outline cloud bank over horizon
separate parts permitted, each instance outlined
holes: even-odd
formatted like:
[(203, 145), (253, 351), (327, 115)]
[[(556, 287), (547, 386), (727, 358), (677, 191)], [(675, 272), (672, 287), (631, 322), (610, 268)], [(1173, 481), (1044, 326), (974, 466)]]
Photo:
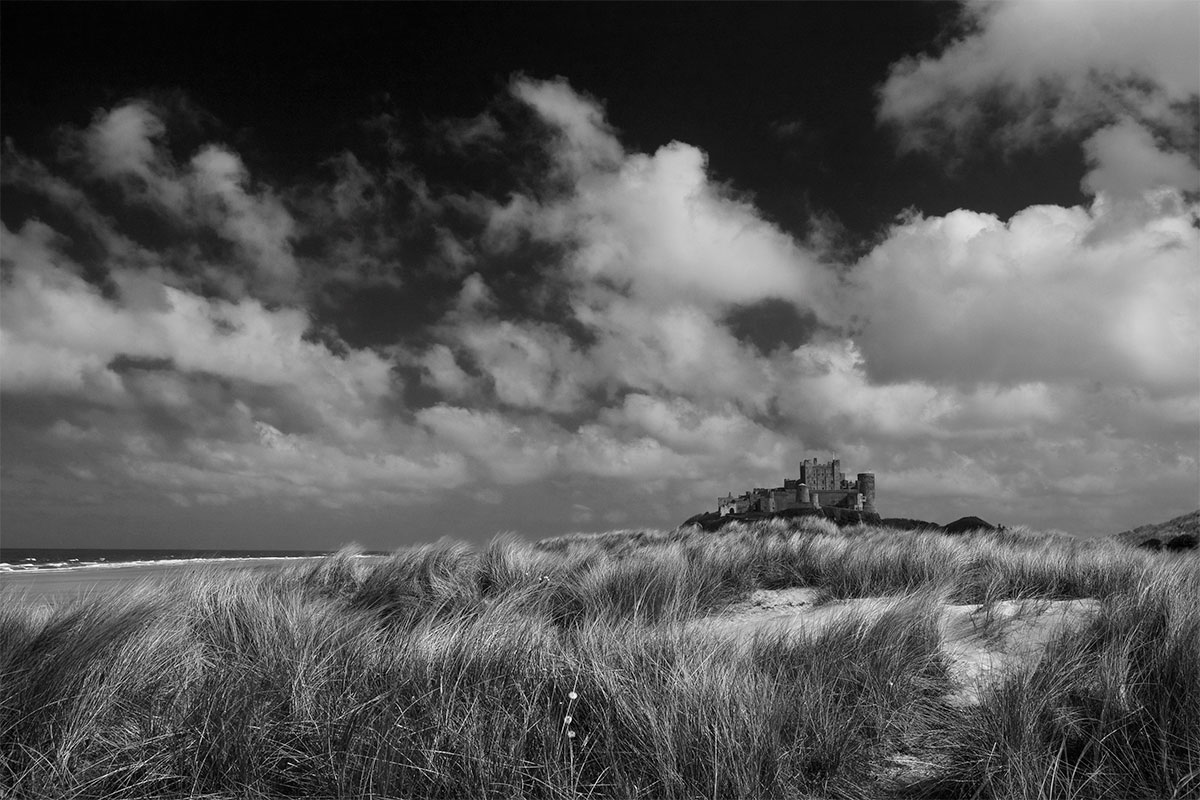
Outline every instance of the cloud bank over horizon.
[[(6, 142), (3, 186), (33, 209), (21, 225), (1, 230), (0, 389), (4, 393), (5, 503), (28, 509), (67, 502), (80, 508), (158, 502), (191, 514), (238, 506), (331, 514), (349, 525), (364, 507), (414, 514), (469, 499), (483, 519), (540, 536), (576, 527), (672, 526), (727, 491), (780, 483), (803, 455), (837, 453), (849, 469), (876, 471), (883, 514), (948, 520), (969, 512), (997, 521), (1102, 534), (1192, 509), (1200, 473), (1200, 170), (1196, 161), (1197, 55), (1178, 29), (1195, 20), (1195, 7), (992, 3), (967, 5), (965, 34), (941, 50), (897, 63), (879, 89), (878, 116), (904, 151), (960, 160), (979, 147), (1032, 148), (1055, 136), (1079, 141), (1080, 203), (1032, 205), (1006, 219), (964, 208), (937, 217), (905, 209), (852, 261), (766, 217), (749, 194), (714, 175), (704, 150), (682, 141), (638, 153), (609, 121), (603, 101), (565, 78), (512, 77), (505, 92), (473, 119), (431, 121), (427, 135), (458, 159), (506, 175), (490, 184), (426, 174), (396, 133), (379, 123), (386, 161), (347, 151), (330, 155), (321, 177), (286, 181), (263, 174), (228, 141), (184, 145), (174, 134), (182, 109), (142, 96), (96, 111), (88, 126), (61, 130), (57, 159), (41, 162)], [(418, 303), (430, 321), (411, 320), (406, 336), (350, 334), (356, 301), (382, 287), (407, 300), (384, 314), (402, 318)], [(766, 314), (779, 321), (773, 337), (747, 333), (747, 322)], [(1107, 46), (1064, 32), (1091, 25)], [(1046, 49), (1038, 41), (1083, 42)]]

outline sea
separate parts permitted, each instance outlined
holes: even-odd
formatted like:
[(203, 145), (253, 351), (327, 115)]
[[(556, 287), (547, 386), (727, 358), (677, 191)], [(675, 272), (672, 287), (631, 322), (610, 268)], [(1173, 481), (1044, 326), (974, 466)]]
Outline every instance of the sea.
[[(196, 563), (230, 560), (261, 559), (301, 559), (329, 555), (332, 551), (308, 550), (206, 550), (184, 549), (86, 549), (14, 548), (0, 547), (0, 573), (45, 570), (64, 570), (102, 566), (111, 567), (153, 565), (189, 562)], [(380, 553), (364, 552), (365, 555), (384, 555)]]

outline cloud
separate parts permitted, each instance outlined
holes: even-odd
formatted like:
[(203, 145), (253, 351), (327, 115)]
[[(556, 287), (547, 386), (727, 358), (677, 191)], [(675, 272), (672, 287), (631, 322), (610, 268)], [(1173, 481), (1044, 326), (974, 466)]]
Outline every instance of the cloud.
[(397, 289), (404, 285), (404, 275), (413, 271), (404, 253), (412, 221), (426, 218), (420, 209), (421, 200), (413, 197), (402, 181), (363, 162), (353, 152), (343, 151), (322, 163), (331, 178), (316, 183), (291, 186), (281, 193), (296, 216), (296, 238), (304, 244), (304, 255), (298, 258), (308, 288), (333, 303), (342, 301), (347, 293), (384, 288)]
[(6, 290), (0, 298), (4, 327), (6, 367), (1, 377), (7, 390), (80, 392), (87, 386), (116, 385), (111, 363), (120, 356), (165, 360), (184, 372), (202, 372), (264, 385), (303, 388), (308, 398), (343, 409), (376, 401), (391, 390), (390, 363), (367, 350), (337, 356), (323, 345), (305, 340), (310, 321), (304, 310), (289, 308), (269, 309), (252, 297), (234, 301), (203, 297), (163, 284), (151, 275), (117, 270), (109, 276), (117, 290), (111, 297), (81, 277), (82, 269), (59, 250), (55, 234), (45, 224), (29, 221), (17, 234), (2, 228), (4, 251), (11, 264)]
[(751, 347), (737, 339), (730, 329), (696, 306), (680, 303), (663, 306), (639, 303), (621, 298), (612, 298), (598, 309), (580, 305), (576, 310), (579, 318), (598, 339), (589, 352), (590, 360), (609, 383), (639, 391), (680, 396), (704, 402), (732, 403), (762, 413), (769, 403), (773, 385), (772, 365)]
[(289, 213), (271, 191), (253, 193), (248, 190), (248, 174), (240, 158), (223, 147), (207, 146), (191, 158), (189, 181), (192, 191), (192, 208), (229, 241), (235, 243), (247, 259), (256, 267), (255, 276), (270, 291), (286, 297), (298, 278), (298, 268), (290, 248), (295, 226)]
[(770, 133), (777, 139), (781, 141), (802, 140), (814, 136), (811, 125), (801, 117), (784, 120), (775, 120), (769, 126)]
[(462, 457), (457, 454), (442, 454), (418, 461), (396, 453), (357, 454), (297, 436), (285, 435), (265, 422), (255, 423), (256, 439), (240, 442), (223, 442), (211, 439), (191, 439), (183, 451), (162, 453), (155, 448), (123, 460), (128, 475), (143, 484), (203, 496), (219, 496), (226, 501), (307, 499), (332, 508), (357, 503), (404, 505), (422, 501), (425, 491), (457, 487), (467, 480)]
[(468, 153), (473, 149), (491, 150), (505, 137), (499, 122), (492, 114), (485, 112), (471, 118), (443, 120), (433, 126), (439, 142), (443, 142), (457, 152)]
[(560, 464), (560, 451), (567, 438), (566, 432), (552, 424), (530, 417), (519, 419), (493, 412), (445, 405), (437, 405), (417, 412), (417, 421), (432, 432), (439, 439), (470, 455), (488, 478), (503, 484), (525, 483), (541, 479), (553, 473)]
[(592, 522), (595, 516), (593, 510), (588, 506), (581, 504), (573, 504), (570, 517), (571, 522), (578, 524), (583, 524)]
[(691, 145), (675, 141), (650, 155), (625, 152), (596, 102), (573, 92), (565, 82), (519, 79), (510, 87), (515, 97), (527, 103), (553, 132), (550, 149), (554, 174), (572, 177), (566, 188), (545, 202), (519, 195), (503, 206), (487, 208), (490, 237), (510, 243), (516, 231), (569, 248), (569, 280), (590, 291), (605, 282), (646, 302), (689, 301), (709, 309), (779, 297), (820, 313), (830, 290), (828, 275), (813, 254), (798, 246), (792, 238), (764, 218), (750, 202), (708, 176), (706, 154)]
[(119, 182), (135, 197), (174, 209), (182, 209), (185, 201), (183, 189), (176, 183), (174, 166), (164, 144), (166, 126), (145, 102), (131, 102), (108, 111), (97, 112), (87, 130), (73, 134), (67, 141), (75, 147), (95, 176)]
[[(527, 463), (540, 438), (545, 456), (524, 474), (585, 474), (699, 494), (779, 479), (799, 451), (831, 449), (897, 478), (897, 491), (915, 503), (1021, 502), (1029, 515), (1054, 515), (1054, 492), (1066, 477), (1054, 464), (1061, 451), (1036, 447), (1038, 441), (1079, 441), (1088, 436), (1083, 420), (1111, 425), (1106, 454), (1152, 440), (1163, 458), (1179, 459), (1181, 422), (1195, 407), (1198, 353), (1195, 211), (1165, 176), (1178, 160), (1138, 123), (1118, 121), (1093, 133), (1092, 169), (1102, 170), (1084, 182), (1097, 196), (1085, 207), (1032, 206), (1006, 220), (965, 209), (934, 218), (914, 213), (898, 221), (877, 246), (855, 264), (829, 265), (763, 218), (751, 202), (710, 177), (703, 152), (678, 142), (649, 155), (624, 151), (596, 101), (560, 82), (521, 79), (511, 89), (547, 126), (550, 167), (539, 190), (494, 201), (478, 194), (455, 202), (478, 218), (485, 250), (519, 258), (527, 242), (553, 244), (554, 256), (536, 267), (542, 293), (563, 299), (558, 317), (534, 318), (499, 301), (482, 273), (470, 276), (456, 308), (438, 327), (441, 343), (423, 355), (434, 386), (460, 401), (568, 415), (563, 424), (535, 429), (513, 412), (491, 411), (487, 428), (463, 440), (505, 443), (476, 447), (472, 455), (493, 470)], [(787, 303), (819, 320), (809, 340), (795, 346), (756, 347), (739, 339), (729, 324), (731, 310), (767, 300)], [(1111, 468), (1107, 455), (1078, 463), (1082, 475)], [(1109, 483), (1081, 481), (1095, 496)]]
[(623, 439), (601, 425), (592, 424), (581, 427), (566, 449), (564, 456), (567, 467), (577, 474), (607, 478), (620, 478), (623, 482), (648, 483), (657, 486), (664, 486), (697, 477), (691, 461), (654, 438), (646, 436), (630, 439)]
[[(899, 132), (901, 150), (928, 150), (961, 155), (978, 143), (1005, 148), (1036, 146), (1051, 137), (1078, 136), (1087, 170), (1080, 185), (1090, 202), (1073, 207), (1031, 206), (1006, 219), (963, 209), (936, 218), (914, 213), (896, 223), (882, 242), (852, 268), (845, 306), (870, 383), (916, 382), (946, 401), (929, 434), (934, 462), (952, 463), (942, 448), (951, 442), (956, 456), (969, 459), (955, 474), (974, 475), (969, 485), (989, 487), (985, 495), (1018, 500), (1030, 518), (1072, 513), (1082, 525), (1097, 524), (1115, 508), (1152, 484), (1156, 502), (1194, 502), (1200, 385), (1200, 298), (1198, 210), (1188, 195), (1200, 190), (1196, 158), (1200, 52), (1197, 7), (1190, 3), (967, 3), (961, 19), (965, 32), (938, 53), (898, 61), (880, 90), (879, 118)], [(938, 468), (894, 463), (897, 486), (913, 498), (930, 487), (955, 488)]]
[(533, 110), (539, 119), (553, 132), (552, 147), (558, 174), (574, 177), (594, 171), (607, 169), (619, 164), (625, 154), (617, 139), (616, 132), (607, 122), (602, 104), (597, 100), (578, 92), (563, 78), (541, 81), (519, 76), (514, 78), (509, 87), (512, 95)]
[(1149, 130), (1131, 119), (1125, 118), (1119, 122), (1098, 131), (1085, 141), (1083, 147), (1087, 161), (1093, 168), (1082, 181), (1082, 187), (1087, 194), (1095, 196), (1104, 195), (1117, 199), (1137, 198), (1147, 191), (1167, 187), (1174, 187), (1185, 192), (1200, 192), (1200, 169), (1188, 155), (1182, 152), (1173, 152), (1160, 147)]
[(229, 246), (232, 258), (213, 258), (207, 266), (207, 276), (229, 294), (239, 294), (243, 283), (269, 300), (293, 299), (300, 274), (291, 246), (295, 233), (295, 222), (273, 190), (250, 187), (249, 175), (239, 156), (223, 146), (210, 144), (199, 149), (183, 167), (175, 163), (166, 144), (166, 126), (158, 109), (148, 102), (135, 100), (96, 114), (90, 126), (82, 131), (66, 130), (66, 150), (83, 163), (90, 175), (120, 187), (127, 201), (149, 207), (179, 229), (191, 231), (207, 228)]
[[(555, 257), (540, 270), (539, 296), (559, 299), (560, 310), (545, 321), (505, 318), (502, 312), (465, 312), (474, 302), (463, 299), (441, 326), (442, 347), (465, 356), (452, 365), (487, 378), (499, 403), (566, 414), (596, 409), (597, 398), (615, 397), (628, 390), (734, 402), (763, 411), (769, 400), (769, 367), (719, 319), (727, 310), (775, 298), (823, 316), (828, 313), (835, 281), (830, 271), (792, 238), (764, 218), (750, 202), (709, 177), (704, 153), (678, 141), (651, 155), (625, 152), (597, 101), (574, 91), (564, 80), (537, 81), (521, 77), (510, 86), (511, 94), (528, 106), (548, 132), (545, 144), (551, 163), (537, 194), (516, 193), (499, 203), (479, 195), (458, 198), (454, 204), (479, 219), (484, 249), (507, 256), (525, 241), (552, 246)], [(450, 394), (466, 385), (440, 349), (422, 357), (435, 384), (443, 382)], [(470, 276), (461, 296), (492, 296), (480, 275)]]
[(679, 397), (667, 398), (638, 393), (626, 395), (620, 406), (603, 410), (599, 418), (610, 430), (629, 431), (633, 437), (646, 436), (662, 443), (681, 455), (701, 456), (706, 460), (724, 464), (731, 454), (752, 459), (757, 467), (765, 460), (771, 466), (787, 452), (787, 440), (774, 431), (748, 418), (731, 406), (713, 411)]
[[(863, 257), (841, 264), (767, 219), (751, 198), (714, 175), (702, 150), (678, 141), (646, 154), (626, 149), (597, 100), (565, 82), (516, 77), (509, 86), (506, 111), (430, 128), (448, 143), (507, 165), (493, 196), (476, 187), (430, 182), (394, 147), (382, 166), (345, 151), (324, 161), (324, 176), (284, 186), (265, 181), (227, 144), (205, 144), (177, 163), (168, 147), (169, 116), (138, 100), (98, 113), (88, 128), (67, 133), (67, 160), (48, 167), (7, 148), (3, 179), (59, 209), (0, 228), (4, 289), (0, 297), (0, 389), (5, 397), (6, 497), (46, 497), (56, 485), (93, 499), (147, 492), (191, 509), (257, 502), (300, 508), (439, 507), (474, 499), (498, 519), (677, 521), (731, 490), (779, 483), (800, 456), (836, 452), (851, 469), (875, 469), (890, 514), (946, 519), (966, 513), (1057, 523), (1069, 514), (1101, 527), (1117, 513), (1142, 513), (1194, 488), (1200, 380), (1195, 167), (1159, 114), (1088, 112), (1062, 123), (1082, 142), (1081, 185), (1090, 199), (1076, 206), (1034, 205), (1005, 218), (969, 210), (899, 217)], [(983, 78), (960, 82), (927, 56), (895, 71), (888, 90), (913, 92), (901, 123), (917, 137), (950, 96), (965, 120), (989, 102)], [(389, 324), (420, 303), (430, 320), (372, 340), (354, 302), (379, 287)], [(999, 81), (1006, 7), (979, 11), (980, 29), (959, 44), (978, 49)], [(770, 323), (750, 335), (746, 317), (782, 306), (780, 319), (807, 320), (804, 337), (769, 336)], [(144, 236), (147, 210), (169, 236)], [(1068, 85), (1052, 70), (1036, 91)]]
[(417, 362), (425, 373), (427, 381), (444, 396), (454, 399), (462, 399), (478, 391), (478, 382), (460, 367), (452, 350), (444, 344), (436, 343), (417, 358)]
[(880, 91), (879, 119), (897, 126), (902, 147), (918, 151), (949, 143), (961, 146), (983, 132), (991, 141), (1019, 147), (1037, 142), (1048, 136), (1097, 127), (1127, 116), (1186, 138), (1180, 149), (1195, 151), (1195, 106), (1200, 87), (1200, 39), (1195, 35), (1200, 15), (1194, 2), (1129, 3), (1044, 0), (1029, 2), (988, 2), (973, 0), (964, 5), (960, 22), (966, 32), (937, 53), (907, 57), (894, 64)]
[[(164, 126), (145, 104), (134, 103), (102, 114), (74, 140), (92, 170), (71, 180), (22, 155), (6, 163), (5, 182), (48, 199), (67, 215), (65, 229), (95, 238), (100, 248), (79, 251), (69, 237), (37, 219), (26, 219), (16, 231), (0, 226), (4, 289), (0, 296), (0, 389), (4, 394), (6, 440), (23, 442), (20, 452), (60, 452), (66, 474), (89, 483), (87, 497), (115, 499), (137, 490), (168, 493), (182, 504), (308, 502), (331, 508), (419, 503), (466, 480), (465, 457), (431, 440), (424, 430), (390, 418), (386, 412), (402, 389), (391, 359), (375, 349), (349, 347), (334, 334), (317, 335), (308, 309), (295, 303), (266, 302), (257, 295), (263, 283), (224, 280), (221, 293), (204, 292), (195, 277), (214, 267), (203, 255), (169, 242), (158, 247), (135, 242), (121, 207), (112, 214), (98, 212), (91, 181), (96, 178), (121, 186), (123, 202), (145, 205), (173, 219), (190, 217), (181, 234), (213, 234), (234, 242), (249, 269), (298, 302), (288, 241), (294, 224), (273, 189), (255, 186), (239, 156), (220, 146), (203, 147), (185, 168), (176, 168), (163, 148)], [(38, 466), (40, 480), (54, 486), (59, 478)], [(6, 496), (31, 496), (20, 486), (5, 486)], [(20, 409), (37, 407), (38, 413), (23, 424)]]
[(1200, 257), (1200, 235), (1194, 226), (1195, 212), (1179, 202), (1163, 204), (1140, 224), (1126, 230), (1113, 230), (1111, 214), (1124, 212), (1101, 203), (1088, 207), (1031, 206), (1004, 222), (991, 215), (961, 210), (942, 217), (914, 218), (899, 225), (853, 269), (850, 309), (861, 322), (857, 338), (871, 375), (880, 380), (914, 378), (935, 382), (997, 382), (1008, 385), (1034, 381), (1136, 385), (1154, 393), (1188, 391), (1197, 384), (1200, 356), (1196, 309), (1200, 304), (1200, 284), (1194, 267)]

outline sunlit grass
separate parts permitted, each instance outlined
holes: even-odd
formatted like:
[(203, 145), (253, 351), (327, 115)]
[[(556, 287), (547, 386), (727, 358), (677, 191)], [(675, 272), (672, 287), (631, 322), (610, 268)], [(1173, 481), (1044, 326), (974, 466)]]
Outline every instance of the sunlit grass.
[[(846, 797), (1187, 797), (1200, 792), (1200, 563), (1194, 555), (1167, 555), (1019, 530), (949, 536), (803, 521), (797, 529), (773, 522), (715, 533), (634, 531), (555, 539), (535, 545), (502, 538), (479, 550), (444, 542), (370, 561), (346, 551), (312, 566), (265, 574), (200, 574), (190, 581), (44, 609), (16, 606), (0, 609), (0, 788), (18, 797), (522, 797), (539, 798)], [(949, 701), (954, 687), (942, 654), (939, 615), (944, 604), (1089, 597), (1103, 601), (1093, 622), (1054, 641), (1041, 662), (1013, 675), (972, 706)], [(740, 643), (688, 622), (744, 601), (755, 589), (818, 588), (820, 598), (890, 597), (881, 614), (844, 619), (818, 634), (760, 633)]]

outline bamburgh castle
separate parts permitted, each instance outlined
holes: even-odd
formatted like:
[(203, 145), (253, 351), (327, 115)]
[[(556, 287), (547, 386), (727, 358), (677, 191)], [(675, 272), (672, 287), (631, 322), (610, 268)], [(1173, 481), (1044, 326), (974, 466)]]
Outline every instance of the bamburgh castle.
[(812, 509), (824, 507), (846, 508), (871, 513), (875, 513), (875, 478), (873, 472), (858, 473), (856, 481), (847, 481), (839, 460), (835, 458), (822, 465), (815, 459), (800, 461), (799, 479), (785, 479), (782, 487), (770, 489), (756, 488), (738, 497), (730, 496), (718, 498), (718, 511), (721, 516), (754, 512), (770, 513), (792, 509)]

